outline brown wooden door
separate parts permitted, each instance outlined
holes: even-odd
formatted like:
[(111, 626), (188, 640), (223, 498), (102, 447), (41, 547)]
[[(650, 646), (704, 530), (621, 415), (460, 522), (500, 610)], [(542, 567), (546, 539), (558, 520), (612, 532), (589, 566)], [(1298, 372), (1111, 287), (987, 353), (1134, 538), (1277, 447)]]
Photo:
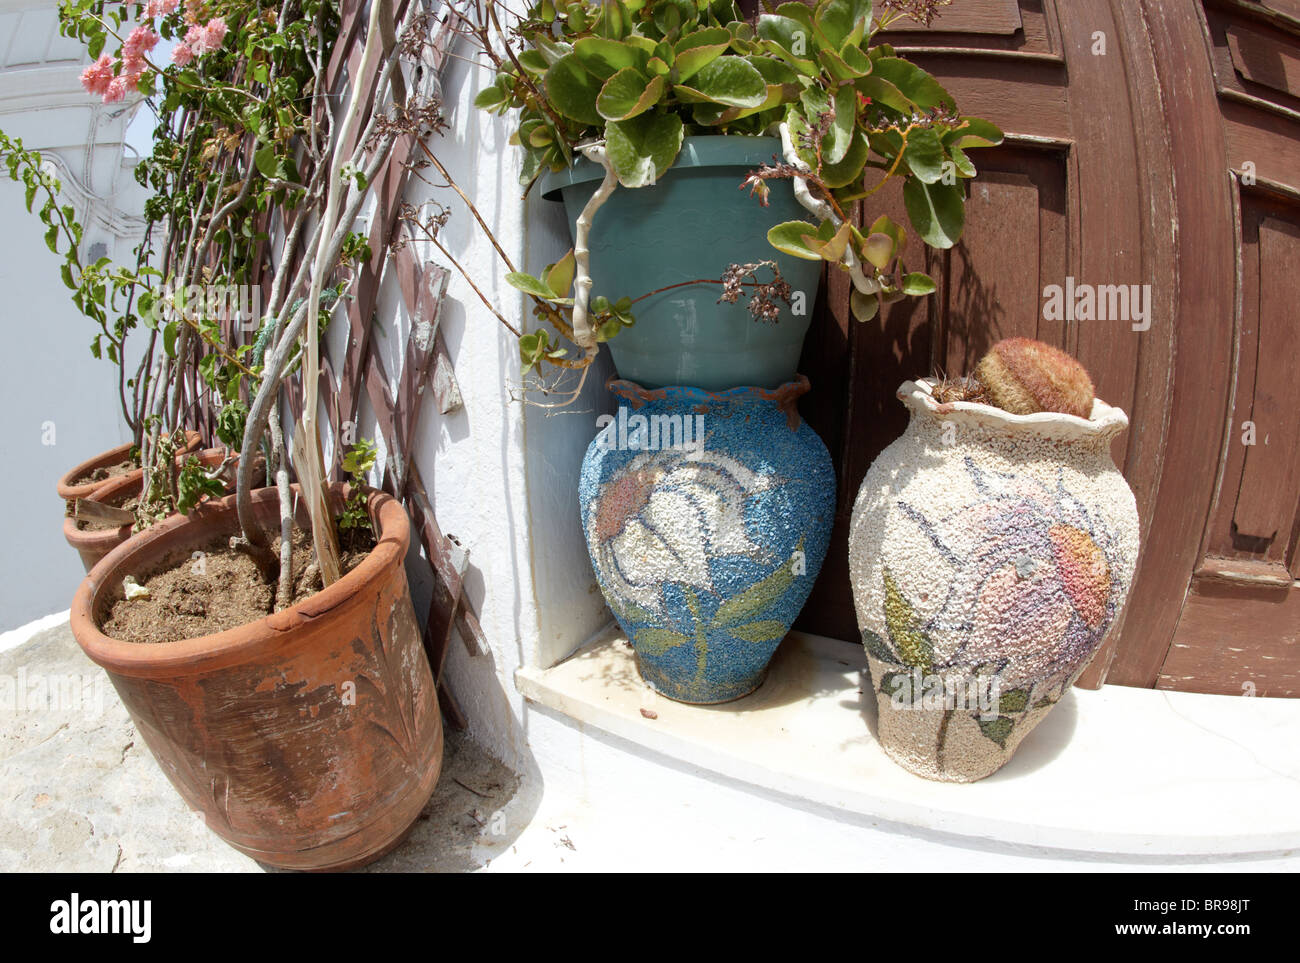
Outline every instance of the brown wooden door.
[[(804, 409), (836, 457), (840, 487), (835, 546), (845, 546), (852, 502), (868, 465), (905, 426), (906, 416), (893, 394), (900, 381), (925, 373), (963, 374), (999, 338), (1024, 334), (1057, 344), (1079, 357), (1093, 373), (1099, 396), (1129, 412), (1131, 429), (1116, 442), (1114, 455), (1138, 497), (1144, 549), (1127, 614), (1081, 684), (1116, 683), (1210, 689), (1209, 672), (1172, 672), (1185, 632), (1204, 618), (1200, 584), (1217, 512), (1225, 505), (1225, 485), (1246, 484), (1245, 516), (1274, 535), (1228, 557), (1269, 563), (1276, 578), (1266, 602), (1257, 583), (1203, 605), (1219, 614), (1242, 604), (1274, 606), (1258, 619), (1255, 646), (1256, 662), (1289, 658), (1296, 670), (1294, 611), (1288, 624), (1277, 602), (1284, 567), (1294, 576), (1297, 465), (1281, 456), (1297, 452), (1295, 379), (1284, 379), (1261, 399), (1253, 373), (1248, 396), (1239, 370), (1248, 318), (1239, 312), (1238, 266), (1297, 257), (1294, 213), (1275, 186), (1300, 182), (1294, 110), (1224, 97), (1215, 80), (1221, 57), (1211, 42), (1210, 16), (1196, 0), (956, 0), (930, 30), (893, 30), (893, 44), (943, 80), (965, 112), (990, 118), (1009, 134), (1003, 147), (977, 152), (980, 175), (971, 188), (964, 241), (950, 252), (928, 252), (927, 269), (940, 285), (933, 298), (897, 304), (866, 326), (850, 320), (846, 279), (831, 271), (802, 362), (815, 387)], [(1070, 279), (1089, 285), (1149, 285), (1149, 326), (1133, 316), (1075, 322), (1044, 319), (1043, 292)], [(833, 549), (799, 626), (836, 637), (857, 638), (844, 551)], [(1263, 311), (1281, 311), (1298, 281), (1260, 293), (1255, 338), (1278, 371), (1296, 357), (1294, 335), (1280, 319), (1266, 326)], [(1229, 409), (1264, 410), (1275, 428), (1248, 473), (1226, 445)], [(1236, 124), (1245, 125), (1238, 139), (1272, 158), (1256, 164), (1257, 211), (1240, 199), (1228, 147)], [(1256, 83), (1297, 84), (1295, 43), (1260, 57), (1247, 37)], [(1281, 9), (1300, 0), (1269, 0), (1273, 7), (1225, 1), (1235, 16), (1283, 34), (1295, 22)], [(885, 188), (862, 215), (869, 222), (883, 211), (903, 219), (900, 191)], [(1268, 118), (1254, 126), (1231, 112), (1254, 111)], [(1268, 141), (1252, 141), (1245, 131), (1267, 131)]]

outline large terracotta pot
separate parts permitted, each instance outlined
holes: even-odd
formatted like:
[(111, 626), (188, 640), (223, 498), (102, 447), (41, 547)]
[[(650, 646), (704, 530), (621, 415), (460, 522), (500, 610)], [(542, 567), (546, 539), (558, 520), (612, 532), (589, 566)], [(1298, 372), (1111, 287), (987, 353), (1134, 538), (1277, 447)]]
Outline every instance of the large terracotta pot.
[(683, 703), (719, 703), (742, 697), (762, 684), (769, 661), (805, 603), (824, 558), (833, 521), (835, 482), (830, 456), (820, 438), (799, 416), (795, 401), (810, 385), (802, 378), (774, 390), (739, 388), (720, 392), (678, 387), (649, 390), (621, 380), (609, 385), (624, 402), (617, 417), (594, 439), (584, 459), (578, 494), (591, 561), (607, 602), (634, 649), (642, 677), (654, 690)]
[[(65, 516), (63, 528), (65, 539), (80, 555), (85, 571), (89, 572), (93, 566), (113, 549), (130, 537), (132, 528), (129, 524), (115, 528), (93, 529), (79, 529), (75, 518)], [(139, 471), (107, 481), (85, 500), (112, 505), (139, 495), (143, 487), (143, 472)], [(209, 449), (196, 455), (205, 467), (210, 468), (220, 464), (225, 455), (224, 449)], [(178, 463), (188, 456), (178, 456)]]
[[(104, 486), (129, 477), (133, 474), (142, 474), (142, 469), (136, 469), (130, 473), (112, 478), (74, 484), (79, 479), (99, 468), (118, 464), (129, 456), (133, 444), (127, 443), (97, 455), (76, 466), (66, 473), (56, 484), (58, 496), (65, 501), (72, 501), (78, 498), (89, 498)], [(186, 454), (198, 451), (202, 443), (201, 435), (197, 431), (187, 430), (186, 435), (186, 443), (180, 454)]]
[(878, 699), (880, 740), (885, 751), (904, 768), (930, 779), (958, 782), (976, 781), (999, 769), (1091, 661), (1124, 605), (1139, 552), (1139, 528), (1134, 496), (1110, 457), (1110, 444), (1129, 422), (1122, 411), (1096, 400), (1090, 419), (1052, 413), (1018, 416), (981, 403), (937, 403), (925, 381), (904, 383), (897, 395), (912, 411), (907, 431), (875, 460), (863, 481), (853, 512), (849, 543), (850, 570), (858, 618)]
[[(442, 760), (443, 736), (434, 683), (414, 615), (403, 563), (409, 544), (409, 520), (400, 504), (385, 494), (373, 493), (368, 504), (380, 541), (367, 558), (339, 581), (296, 606), (219, 634), (161, 644), (134, 644), (105, 637), (96, 624), (120, 592), (124, 575), (145, 573), (167, 559), (188, 558), (194, 549), (237, 530), (234, 496), (201, 505), (187, 517), (173, 516), (110, 552), (83, 581), (72, 603), (70, 626), (88, 657), (104, 667), (150, 750), (188, 805), (204, 814), (209, 826), (230, 844), (255, 859), (279, 867), (309, 870), (345, 869), (372, 861), (398, 844), (416, 820), (436, 784)], [(274, 524), (279, 515), (275, 489), (262, 489), (253, 495), (255, 513), (262, 524)]]

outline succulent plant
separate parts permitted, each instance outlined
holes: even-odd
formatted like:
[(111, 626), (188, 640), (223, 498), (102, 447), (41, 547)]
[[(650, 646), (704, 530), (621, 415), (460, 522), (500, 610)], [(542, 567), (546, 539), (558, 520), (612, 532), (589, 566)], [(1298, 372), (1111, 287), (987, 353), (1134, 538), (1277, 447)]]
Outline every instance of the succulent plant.
[(994, 345), (976, 367), (975, 377), (985, 388), (992, 404), (1016, 414), (1030, 414), (1042, 411), (1060, 412), (1084, 418), (1090, 417), (1094, 399), (1094, 388), (1086, 369), (1072, 356), (1048, 344), (1028, 338), (1018, 337), (1003, 340)]

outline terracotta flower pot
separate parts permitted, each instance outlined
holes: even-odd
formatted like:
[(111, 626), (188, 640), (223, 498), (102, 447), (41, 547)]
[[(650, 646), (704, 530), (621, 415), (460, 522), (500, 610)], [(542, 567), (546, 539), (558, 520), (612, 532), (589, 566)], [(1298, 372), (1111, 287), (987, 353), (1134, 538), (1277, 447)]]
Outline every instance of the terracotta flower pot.
[(810, 388), (806, 377), (773, 390), (743, 387), (717, 392), (685, 387), (645, 389), (626, 381), (611, 381), (610, 388), (626, 402), (618, 417), (590, 443), (579, 484), (579, 501), (590, 557), (604, 596), (635, 651), (641, 676), (653, 689), (677, 701), (709, 705), (741, 698), (762, 684), (770, 660), (806, 601), (827, 551), (834, 512), (835, 476), (826, 446), (797, 412), (797, 398)]
[(1126, 599), (1138, 555), (1139, 528), (1134, 496), (1110, 457), (1110, 443), (1129, 423), (1124, 412), (1096, 400), (1089, 420), (1056, 412), (1017, 416), (985, 404), (936, 402), (928, 382), (905, 382), (897, 395), (912, 411), (908, 430), (876, 459), (864, 479), (853, 512), (848, 554), (855, 601), (879, 707), (879, 736), (884, 750), (904, 768), (930, 779), (964, 782), (980, 779), (999, 769), (1085, 668), (1106, 637)]
[[(412, 606), (404, 565), (410, 524), (402, 505), (383, 493), (373, 493), (368, 504), (379, 542), (362, 563), (334, 584), (296, 606), (219, 634), (160, 644), (134, 644), (105, 637), (96, 624), (121, 592), (124, 575), (146, 573), (168, 559), (187, 559), (196, 548), (238, 530), (233, 496), (201, 505), (188, 516), (174, 516), (114, 549), (85, 578), (72, 603), (71, 625), (77, 641), (92, 660), (104, 667), (150, 750), (181, 795), (225, 841), (251, 857), (274, 866), (306, 870), (345, 869), (374, 860), (401, 842), (432, 793), (441, 769), (443, 738), (436, 692)], [(279, 515), (275, 489), (263, 489), (253, 494), (255, 513), (262, 524), (274, 524)]]
[[(79, 529), (75, 518), (65, 517), (63, 530), (66, 541), (78, 551), (87, 572), (110, 551), (130, 537), (132, 528), (129, 524), (115, 528), (93, 529)], [(90, 501), (110, 504), (139, 495), (143, 486), (143, 471), (138, 471), (103, 482), (93, 495), (83, 497)], [(220, 464), (225, 454), (224, 449), (208, 449), (198, 454), (199, 461), (209, 469)], [(188, 457), (188, 454), (177, 458), (179, 462)]]
[[(132, 445), (129, 443), (106, 451), (76, 466), (66, 473), (56, 484), (58, 496), (65, 501), (72, 501), (78, 498), (89, 498), (100, 488), (108, 484), (117, 482), (135, 473), (143, 474), (141, 469), (136, 469), (126, 475), (95, 481), (74, 483), (79, 479), (99, 468), (112, 466), (121, 462), (129, 456)], [(196, 431), (188, 430), (186, 434), (186, 444), (181, 453), (185, 454), (197, 451), (202, 443), (201, 435)]]

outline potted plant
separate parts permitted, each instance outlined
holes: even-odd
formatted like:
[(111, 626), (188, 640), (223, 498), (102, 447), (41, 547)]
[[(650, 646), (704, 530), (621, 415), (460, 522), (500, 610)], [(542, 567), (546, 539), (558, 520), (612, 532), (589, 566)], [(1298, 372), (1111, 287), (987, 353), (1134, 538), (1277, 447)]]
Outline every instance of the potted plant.
[[(965, 181), (977, 173), (965, 151), (1001, 142), (1001, 131), (984, 120), (962, 117), (942, 85), (875, 37), (899, 16), (931, 17), (938, 2), (882, 4), (878, 14), (869, 0), (822, 0), (814, 6), (788, 2), (747, 22), (733, 2), (540, 0), (506, 34), (493, 2), (476, 35), (498, 74), (476, 103), (501, 114), (518, 109), (514, 141), (524, 152), (521, 181), (564, 203), (573, 231), (574, 250), (537, 277), (514, 271), (507, 280), (531, 297), (538, 318), (583, 350), (576, 358), (542, 326), (519, 338), (524, 371), (583, 367), (607, 341), (620, 378), (610, 386), (624, 401), (617, 430), (609, 425), (591, 444), (581, 470), (580, 509), (596, 578), (635, 651), (644, 680), (671, 698), (694, 702), (723, 702), (751, 692), (806, 599), (822, 564), (833, 522), (834, 472), (825, 446), (798, 416), (795, 399), (810, 386), (795, 372), (824, 262), (851, 275), (853, 314), (865, 322), (887, 302), (936, 290), (931, 278), (907, 267), (907, 231), (883, 213), (860, 232), (851, 215), (889, 179), (900, 177), (911, 225), (928, 246), (950, 248), (962, 233)], [(690, 444), (660, 443), (661, 427), (688, 426), (704, 420)]]
[[(114, 266), (108, 256), (91, 263), (82, 259), (81, 245), (83, 230), (73, 206), (60, 202), (62, 185), (39, 152), (26, 148), (20, 138), (12, 138), (0, 130), (0, 156), (11, 179), (23, 185), (27, 210), (37, 215), (45, 228), (44, 241), (51, 251), (64, 259), (59, 274), (80, 314), (97, 326), (89, 346), (95, 358), (105, 358), (119, 369), (117, 400), (133, 441), (106, 450), (69, 469), (55, 484), (59, 497), (69, 503), (69, 512), (77, 499), (92, 497), (100, 488), (123, 477), (144, 475), (148, 467), (168, 464), (174, 456), (192, 454), (202, 446), (201, 433), (183, 429), (175, 418), (164, 427), (161, 412), (150, 418), (151, 368), (159, 341), (156, 313), (151, 313), (153, 280), (159, 273), (148, 264), (151, 251), (148, 240), (136, 250), (136, 263), (130, 267)], [(128, 368), (127, 341), (142, 319), (154, 329), (143, 349), (135, 369)], [(170, 372), (174, 381), (180, 377), (180, 369)]]
[[(345, 463), (353, 478), (348, 486), (326, 482), (316, 418), (322, 328), (371, 252), (352, 226), (398, 137), (425, 138), (442, 123), (426, 86), (407, 87), (406, 112), (375, 109), (363, 127), (365, 96), (392, 103), (403, 57), (420, 56), (423, 40), (409, 31), (385, 50), (381, 20), (393, 14), (392, 3), (375, 0), (348, 103), (330, 110), (322, 74), (339, 29), (339, 4), (309, 0), (278, 9), (247, 0), (158, 0), (130, 8), (66, 0), (60, 10), (63, 33), (84, 40), (94, 61), (82, 78), (88, 90), (112, 102), (135, 90), (149, 97), (159, 118), (153, 153), (136, 172), (155, 192), (145, 208), (151, 239), (142, 268), (116, 274), (156, 349), (140, 379), (144, 457), (138, 532), (111, 549), (90, 571), (73, 600), (71, 625), (80, 646), (108, 673), (146, 743), (179, 792), (231, 844), (265, 863), (297, 869), (335, 869), (367, 863), (397, 844), (413, 824), (438, 779), (443, 740), (435, 687), (415, 618), (404, 566), (410, 523), (400, 503), (363, 485), (374, 451), (356, 446)], [(216, 471), (195, 460), (177, 466), (164, 441), (201, 408), (214, 409), (214, 433), (238, 456), (235, 494), (216, 499)], [(270, 293), (251, 318), (198, 305), (207, 291), (252, 286), (262, 268), (270, 273)], [(304, 416), (293, 431), (294, 486), (281, 410), (289, 375), (302, 374)], [(178, 40), (167, 66), (151, 56), (161, 37)], [(274, 485), (258, 489), (262, 454)], [(92, 286), (117, 269), (101, 264)]]
[[(966, 151), (1001, 142), (1001, 132), (987, 121), (960, 116), (951, 97), (934, 78), (874, 39), (882, 28), (904, 16), (931, 17), (939, 3), (885, 4), (877, 15), (870, 0), (823, 0), (814, 7), (788, 2), (748, 23), (732, 2), (585, 0), (566, 4), (542, 0), (496, 46), (481, 26), (481, 46), (498, 70), (495, 84), (478, 95), (478, 106), (504, 114), (518, 108), (514, 140), (525, 152), (520, 181), (530, 187), (540, 177), (545, 197), (562, 197), (573, 229), (575, 268), (558, 272), (573, 285), (556, 291), (554, 276), (511, 275), (515, 286), (557, 308), (573, 307), (559, 331), (590, 353), (607, 340), (620, 376), (650, 388), (679, 383), (714, 391), (746, 384), (770, 388), (792, 380), (813, 306), (821, 262), (836, 264), (854, 278), (854, 316), (866, 321), (886, 302), (935, 290), (927, 275), (906, 269), (906, 230), (884, 215), (862, 233), (849, 214), (891, 177), (901, 177), (911, 225), (928, 246), (951, 248), (962, 230), (965, 181), (977, 173)], [(729, 267), (763, 263), (796, 294), (796, 302), (756, 316), (732, 298), (719, 303), (716, 291)], [(539, 365), (555, 357), (549, 337), (521, 340), (524, 365)], [(500, 29), (495, 3), (486, 4), (489, 21)]]
[(970, 379), (905, 381), (897, 396), (912, 412), (907, 431), (875, 460), (865, 477), (855, 503), (849, 539), (850, 571), (858, 616), (879, 708), (879, 737), (885, 751), (904, 768), (928, 779), (962, 782), (977, 780), (999, 769), (1087, 666), (1123, 609), (1138, 557), (1139, 531), (1135, 498), (1111, 457), (1111, 442), (1129, 423), (1123, 412), (1094, 397), (1091, 380), (1078, 362), (1056, 348), (1026, 339), (1011, 339), (995, 345)]

